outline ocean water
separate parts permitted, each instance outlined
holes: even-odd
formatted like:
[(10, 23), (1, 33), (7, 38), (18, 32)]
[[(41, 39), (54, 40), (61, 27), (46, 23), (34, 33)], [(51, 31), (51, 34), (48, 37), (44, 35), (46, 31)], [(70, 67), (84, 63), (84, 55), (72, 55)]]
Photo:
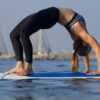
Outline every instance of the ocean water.
[[(75, 100), (100, 100), (100, 79), (35, 79), (33, 80), (19, 80), (21, 81), (13, 80), (0, 80), (0, 100)], [(71, 72), (69, 67), (70, 63), (69, 60), (34, 60), (33, 62), (33, 66), (34, 72)], [(14, 59), (3, 59), (5, 60), (0, 60), (0, 73), (3, 72), (4, 72), (14, 67), (16, 62), (16, 60)], [(90, 70), (92, 71), (96, 71), (97, 69), (97, 64), (96, 60), (90, 60)], [(80, 71), (85, 70), (84, 64), (83, 63), (81, 59), (80, 61)]]

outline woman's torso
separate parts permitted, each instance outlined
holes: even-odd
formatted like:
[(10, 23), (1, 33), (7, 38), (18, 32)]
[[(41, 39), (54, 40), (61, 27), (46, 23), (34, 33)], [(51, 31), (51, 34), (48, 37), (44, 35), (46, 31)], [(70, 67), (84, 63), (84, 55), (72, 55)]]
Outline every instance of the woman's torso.
[(62, 25), (64, 25), (68, 23), (74, 16), (75, 12), (72, 10), (68, 8), (60, 8), (56, 7), (59, 9), (60, 13), (60, 17), (58, 22)]

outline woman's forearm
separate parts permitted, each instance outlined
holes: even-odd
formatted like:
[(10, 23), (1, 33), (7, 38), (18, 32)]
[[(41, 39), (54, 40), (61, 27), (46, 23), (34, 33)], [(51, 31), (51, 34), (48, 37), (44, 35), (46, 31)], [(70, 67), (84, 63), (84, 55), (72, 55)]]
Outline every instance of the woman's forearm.
[(89, 57), (87, 56), (82, 56), (82, 57), (86, 70), (84, 71), (89, 72)]
[(98, 66), (98, 72), (100, 72), (100, 47), (97, 52), (96, 50), (96, 55)]
[(84, 36), (82, 37), (84, 41), (88, 43), (94, 51), (96, 55), (98, 66), (98, 72), (100, 72), (100, 48), (98, 43), (95, 38), (88, 34), (84, 34), (86, 35), (82, 35)]
[(93, 49), (96, 55), (98, 66), (98, 72), (100, 72), (100, 48), (98, 42), (91, 36), (90, 35), (90, 39), (89, 43), (90, 45)]

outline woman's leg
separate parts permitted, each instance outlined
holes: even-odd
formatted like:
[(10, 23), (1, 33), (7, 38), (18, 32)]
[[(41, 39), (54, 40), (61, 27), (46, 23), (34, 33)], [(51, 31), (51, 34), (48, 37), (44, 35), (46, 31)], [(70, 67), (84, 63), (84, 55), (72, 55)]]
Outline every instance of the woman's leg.
[(23, 70), (23, 48), (21, 43), (20, 38), (18, 35), (18, 31), (17, 33), (18, 29), (18, 27), (17, 27), (11, 32), (10, 36), (11, 42), (16, 56), (17, 62), (16, 63), (16, 67), (15, 67), (7, 72), (8, 73), (17, 73)]
[(23, 46), (25, 54), (26, 60), (25, 70), (22, 72), (18, 74), (21, 75), (30, 74), (34, 73), (32, 71), (32, 51), (33, 53), (32, 45), (30, 41), (29, 36), (34, 33), (40, 29), (46, 29), (51, 27), (57, 23), (59, 16), (59, 11), (55, 8), (47, 8), (49, 9), (45, 9), (38, 12), (33, 15), (32, 14), (31, 20), (28, 21), (26, 25), (25, 23), (23, 26), (23, 30), (22, 28), (20, 35), (21, 39), (21, 42)]
[[(32, 47), (31, 43), (29, 39), (29, 36), (34, 33), (40, 29), (46, 29), (51, 27), (57, 23), (59, 18), (59, 13), (58, 9), (57, 9), (53, 7), (51, 8), (45, 9), (38, 12), (27, 17), (19, 24), (17, 26), (11, 34), (12, 34), (11, 37), (13, 38), (11, 38), (14, 50), (16, 55), (17, 61), (19, 64), (19, 61), (23, 62), (23, 49), (21, 48), (24, 48), (26, 59), (26, 65), (24, 69), (25, 70), (23, 70), (17, 73), (20, 75), (24, 75), (33, 73), (32, 72)], [(20, 41), (21, 38), (21, 43)], [(11, 73), (13, 72), (12, 70)]]
[(22, 61), (23, 63), (23, 48), (21, 43), (19, 35), (18, 37), (14, 34), (17, 34), (12, 32), (10, 35), (11, 42), (16, 56), (17, 61)]
[(28, 36), (23, 35), (21, 38), (21, 42), (23, 46), (24, 52), (25, 52), (26, 62), (24, 70), (18, 73), (18, 75), (22, 75), (33, 74), (32, 65), (32, 56), (33, 50), (31, 42)]
[[(16, 67), (7, 72), (8, 73), (16, 73), (22, 75), (31, 74), (33, 73), (32, 68), (32, 53), (33, 51), (31, 42), (29, 38), (29, 36), (33, 33), (34, 33), (39, 30), (39, 28), (36, 23), (32, 24), (32, 22), (36, 22), (37, 21), (33, 20), (35, 16), (34, 14), (32, 15), (31, 15), (27, 17), (17, 25), (13, 31), (11, 32), (10, 36), (13, 47), (16, 57), (17, 63), (16, 62)], [(23, 48), (25, 53), (26, 59), (26, 67), (24, 70), (23, 63)]]

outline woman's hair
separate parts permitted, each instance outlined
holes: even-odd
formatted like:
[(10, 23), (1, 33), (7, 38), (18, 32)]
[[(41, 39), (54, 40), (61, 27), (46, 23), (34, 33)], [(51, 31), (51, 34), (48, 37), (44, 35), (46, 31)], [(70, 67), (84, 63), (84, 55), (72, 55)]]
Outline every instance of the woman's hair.
[(87, 46), (85, 46), (83, 45), (83, 41), (80, 39), (79, 39), (75, 41), (73, 45), (73, 48), (76, 53), (80, 56), (86, 56), (87, 54)]
[(77, 53), (75, 52), (74, 52), (71, 57), (70, 60), (70, 68), (72, 72), (77, 73), (78, 71), (79, 66)]
[(87, 48), (84, 46), (83, 45), (83, 41), (80, 39), (79, 39), (75, 41), (73, 45), (74, 52), (71, 57), (70, 60), (70, 65), (71, 71), (77, 73), (78, 72), (79, 64), (78, 59), (78, 55), (81, 56), (86, 56), (88, 54), (85, 52)]

